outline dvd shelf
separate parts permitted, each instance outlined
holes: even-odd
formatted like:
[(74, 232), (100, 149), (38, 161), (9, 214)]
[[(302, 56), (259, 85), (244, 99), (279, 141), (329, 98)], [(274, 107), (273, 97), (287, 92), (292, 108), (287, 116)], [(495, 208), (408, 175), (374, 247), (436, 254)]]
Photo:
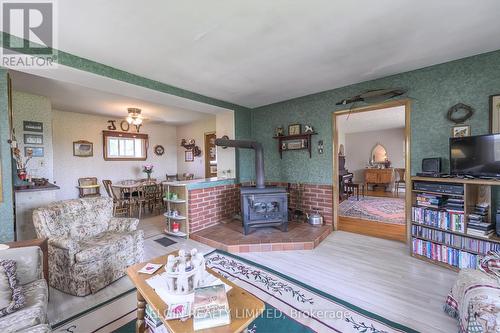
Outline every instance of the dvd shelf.
[(456, 187), (458, 185), (463, 187), (463, 194), (440, 193), (439, 191), (412, 190), (411, 229), (411, 253), (414, 257), (444, 266), (451, 269), (458, 270), (462, 268), (476, 268), (479, 259), (489, 251), (500, 251), (500, 239), (491, 232), (495, 225), (491, 219), (491, 187), (500, 185), (498, 181), (474, 179), (412, 177), (412, 182), (424, 182), (428, 185), (435, 183), (449, 183)]

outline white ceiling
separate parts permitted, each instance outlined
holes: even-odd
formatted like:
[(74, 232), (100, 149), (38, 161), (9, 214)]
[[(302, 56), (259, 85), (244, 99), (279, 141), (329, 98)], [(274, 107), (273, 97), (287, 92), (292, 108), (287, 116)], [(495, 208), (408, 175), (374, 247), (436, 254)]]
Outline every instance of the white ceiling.
[(59, 18), (58, 31), (58, 49), (143, 76), (212, 97), (250, 107), (254, 107), (444, 62), (494, 50), (500, 49), (499, 22), (500, 0), (442, 0), (438, 1), (392, 0), (295, 0), (261, 0), (245, 1), (223, 0), (202, 1), (188, 0), (151, 0), (144, 2), (129, 0), (58, 1)]
[(337, 128), (340, 132), (345, 134), (383, 130), (398, 128), (405, 128), (405, 107), (402, 106), (395, 107), (371, 111), (354, 113), (341, 115), (336, 117), (337, 124)]
[[(14, 71), (10, 71), (14, 90), (45, 96), (51, 100), (53, 109), (64, 111), (87, 113), (122, 118), (126, 117), (128, 107), (135, 107), (140, 108), (146, 121), (157, 122), (178, 125), (209, 118), (217, 113), (227, 111), (227, 109), (212, 106), (154, 91), (126, 83), (60, 66), (57, 70), (45, 71), (51, 77), (46, 77)], [(37, 71), (38, 75), (44, 71)]]

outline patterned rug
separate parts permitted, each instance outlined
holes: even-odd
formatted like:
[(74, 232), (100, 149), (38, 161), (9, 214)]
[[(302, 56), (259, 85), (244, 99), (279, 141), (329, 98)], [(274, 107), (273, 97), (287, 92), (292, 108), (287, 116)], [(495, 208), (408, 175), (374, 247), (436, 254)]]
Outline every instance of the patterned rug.
[(339, 208), (339, 216), (357, 218), (386, 223), (405, 225), (405, 200), (401, 198), (375, 197), (369, 196), (363, 197), (360, 197), (358, 202), (355, 197), (351, 197), (347, 200), (340, 203)]
[[(208, 266), (236, 284), (255, 295), (265, 302), (266, 308), (262, 315), (250, 324), (247, 330), (248, 333), (272, 333), (319, 332), (323, 333), (334, 332), (377, 333), (412, 332), (416, 331), (358, 307), (338, 298), (311, 287), (271, 269), (248, 260), (219, 250), (215, 250), (206, 256)], [(134, 323), (130, 322), (114, 332), (121, 333), (134, 333)]]

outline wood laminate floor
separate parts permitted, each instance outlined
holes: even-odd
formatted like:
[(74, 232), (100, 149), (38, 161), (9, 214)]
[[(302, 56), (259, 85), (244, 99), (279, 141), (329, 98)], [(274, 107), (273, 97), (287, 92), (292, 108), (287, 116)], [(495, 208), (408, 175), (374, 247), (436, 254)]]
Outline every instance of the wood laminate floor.
[[(410, 256), (408, 247), (400, 242), (387, 240), (341, 231), (334, 231), (315, 250), (242, 253), (238, 255), (266, 266), (379, 315), (422, 332), (435, 332), (448, 333), (457, 332), (457, 322), (445, 314), (442, 308), (445, 297), (456, 279), (457, 273), (439, 266), (427, 263)], [(210, 247), (192, 240), (175, 239), (178, 243), (166, 248), (153, 241), (163, 235), (155, 235), (145, 242), (146, 259), (162, 255), (175, 249), (196, 247), (202, 251), (210, 251)]]

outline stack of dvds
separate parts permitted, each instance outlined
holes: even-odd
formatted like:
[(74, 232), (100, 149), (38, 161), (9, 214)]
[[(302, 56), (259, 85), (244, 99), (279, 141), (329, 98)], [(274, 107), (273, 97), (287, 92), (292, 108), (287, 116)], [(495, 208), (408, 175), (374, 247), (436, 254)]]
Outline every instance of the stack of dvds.
[(488, 238), (492, 236), (494, 232), (494, 224), (489, 221), (488, 216), (489, 204), (485, 203), (479, 203), (475, 205), (473, 213), (468, 215), (467, 234), (475, 236)]
[(468, 252), (456, 249), (443, 245), (415, 238), (412, 238), (412, 245), (413, 253), (438, 261), (460, 268), (470, 268), (474, 269), (477, 268), (477, 261), (482, 257)]
[(451, 197), (446, 200), (444, 207), (447, 211), (451, 212), (462, 213), (464, 212), (464, 198), (459, 198)]
[(421, 207), (425, 207), (437, 209), (441, 207), (444, 202), (443, 198), (441, 195), (437, 195), (424, 193), (419, 193), (421, 194), (417, 194), (416, 199), (417, 205)]

